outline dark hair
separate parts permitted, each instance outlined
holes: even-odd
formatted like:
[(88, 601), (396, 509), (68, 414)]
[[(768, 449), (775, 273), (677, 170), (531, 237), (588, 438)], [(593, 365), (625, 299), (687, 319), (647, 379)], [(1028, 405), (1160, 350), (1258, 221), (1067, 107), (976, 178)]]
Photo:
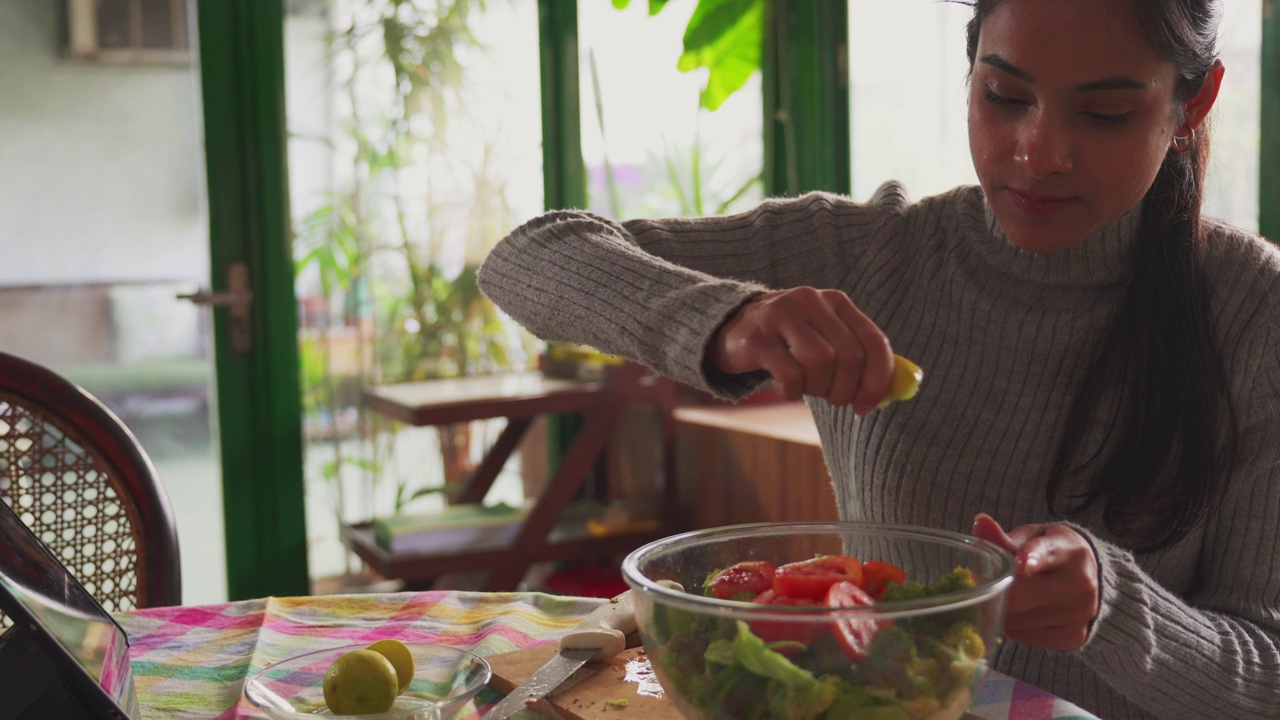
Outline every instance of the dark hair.
[[(1045, 497), (1052, 512), (1077, 517), (1100, 503), (1106, 529), (1135, 551), (1152, 552), (1179, 542), (1220, 505), (1237, 459), (1238, 431), (1222, 357), (1212, 326), (1208, 284), (1202, 269), (1206, 238), (1200, 215), (1204, 172), (1208, 154), (1208, 134), (1202, 131), (1186, 152), (1169, 150), (1143, 202), (1130, 273), (1120, 302), (1071, 405), (1047, 485)], [(1196, 94), (1217, 61), (1216, 36), (1220, 13), (1218, 0), (1128, 0), (1135, 21), (1152, 47), (1176, 66), (1179, 76), (1174, 96), (1180, 107)], [(972, 67), (983, 20), (1001, 0), (976, 0), (967, 35), (967, 53)], [(1102, 448), (1088, 449), (1096, 422), (1105, 419), (1107, 428)], [(1065, 491), (1069, 479), (1083, 478), (1083, 489), (1071, 492)]]

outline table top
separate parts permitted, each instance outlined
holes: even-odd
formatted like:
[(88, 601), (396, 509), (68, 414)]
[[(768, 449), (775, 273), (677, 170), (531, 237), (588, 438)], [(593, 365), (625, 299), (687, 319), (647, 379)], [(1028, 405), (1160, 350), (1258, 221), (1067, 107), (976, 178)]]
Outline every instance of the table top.
[[(225, 720), (267, 718), (241, 697), (247, 678), (270, 663), (310, 651), (392, 637), (408, 642), (431, 642), (463, 647), (483, 657), (551, 642), (604, 600), (553, 596), (541, 593), (488, 593), (437, 591), (427, 592), (256, 599), (215, 605), (158, 608), (118, 613), (116, 618), (129, 636), (135, 683), (143, 720)], [(1097, 720), (1094, 716), (1035, 687), (992, 672), (981, 689), (971, 713), (986, 720)], [(486, 688), (458, 718), (474, 719), (502, 698), (496, 691)]]
[(675, 409), (673, 413), (676, 422), (773, 439), (821, 449), (819, 433), (811, 412), (803, 401), (770, 403), (702, 406), (686, 406)]
[(414, 425), (432, 425), (500, 417), (528, 417), (551, 412), (572, 412), (587, 409), (597, 401), (603, 389), (603, 383), (548, 378), (539, 371), (508, 374), (405, 382), (369, 386), (363, 389), (364, 400), (369, 407), (389, 417)]

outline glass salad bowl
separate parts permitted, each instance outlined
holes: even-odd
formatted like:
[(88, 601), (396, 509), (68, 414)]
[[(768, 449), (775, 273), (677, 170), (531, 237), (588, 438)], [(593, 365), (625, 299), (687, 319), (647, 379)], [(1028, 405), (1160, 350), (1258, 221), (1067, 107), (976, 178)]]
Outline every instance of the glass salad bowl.
[(414, 659), (414, 677), (400, 694), (391, 709), (381, 713), (336, 716), (325, 705), (322, 683), (325, 673), (334, 660), (348, 651), (363, 649), (368, 645), (350, 645), (307, 653), (268, 665), (249, 679), (243, 691), (246, 699), (274, 720), (307, 720), (320, 716), (334, 716), (352, 720), (449, 720), (485, 686), (491, 677), (491, 668), (485, 659), (468, 651), (445, 645), (418, 643), (406, 643)]
[[(623, 574), (632, 591), (643, 645), (665, 692), (686, 718), (829, 720), (956, 720), (969, 708), (995, 650), (1014, 571), (1013, 558), (997, 546), (963, 534), (915, 527), (858, 523), (763, 523), (701, 530), (661, 539), (633, 551), (623, 562)], [(685, 588), (684, 593), (659, 584), (660, 580), (675, 580)]]

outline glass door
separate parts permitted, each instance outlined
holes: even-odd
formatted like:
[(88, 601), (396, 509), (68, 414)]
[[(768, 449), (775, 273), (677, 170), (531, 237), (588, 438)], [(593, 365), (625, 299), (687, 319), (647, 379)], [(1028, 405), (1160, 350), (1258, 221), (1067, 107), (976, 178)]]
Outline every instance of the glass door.
[[(405, 427), (365, 410), (360, 391), (367, 384), (511, 372), (531, 366), (535, 351), (531, 338), (501, 316), (476, 288), (475, 271), (488, 250), (512, 228), (543, 209), (538, 5), (533, 2), (487, 3), (465, 0), (314, 0), (284, 3), (284, 57), (294, 283), (298, 313), (297, 350), (301, 382), (307, 549), (312, 585), (318, 593), (395, 586), (363, 570), (341, 541), (342, 528), (394, 514), (432, 513), (444, 507), (444, 490), (462, 481), (501, 429), (501, 421), (444, 427)], [(500, 476), (485, 502), (521, 505), (531, 456), (521, 451)], [(547, 445), (544, 433), (530, 432), (521, 449)]]
[(176, 297), (208, 284), (210, 265), (199, 71), (188, 26), (190, 9), (182, 2), (30, 2), (0, 0), (0, 132), (0, 225), (0, 348), (57, 370), (97, 396), (131, 428), (154, 463), (166, 487), (177, 519), (185, 603), (225, 601), (227, 589), (212, 326), (210, 312)]
[[(6, 261), (0, 269), (0, 348), (51, 366), (86, 387), (124, 419), (158, 467), (176, 514), (186, 604), (308, 592), (302, 497), (296, 322), (289, 254), (283, 118), (283, 8), (250, 0), (69, 0), (37, 4), (0, 0), (0, 92), (0, 128), (8, 139), (0, 149), (0, 245)], [(239, 279), (246, 288), (230, 308), (223, 303)], [(177, 297), (196, 294), (202, 305)]]

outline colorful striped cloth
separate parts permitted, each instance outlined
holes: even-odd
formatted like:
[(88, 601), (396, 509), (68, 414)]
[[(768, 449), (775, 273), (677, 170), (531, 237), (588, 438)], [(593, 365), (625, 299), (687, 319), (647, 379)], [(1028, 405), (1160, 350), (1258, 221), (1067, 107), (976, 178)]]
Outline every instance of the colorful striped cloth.
[[(442, 591), (432, 592), (257, 599), (216, 605), (160, 608), (119, 613), (115, 616), (130, 638), (130, 652), (142, 720), (229, 720), (241, 718), (267, 718), (241, 697), (246, 679), (270, 663), (312, 651), (392, 637), (407, 642), (436, 643), (462, 647), (485, 657), (552, 641), (603, 601), (591, 598), (570, 598), (538, 593), (485, 593)], [(988, 720), (1096, 720), (1092, 715), (1027, 684), (993, 673), (984, 685), (971, 712)], [(501, 697), (487, 687), (458, 719), (475, 718)]]

